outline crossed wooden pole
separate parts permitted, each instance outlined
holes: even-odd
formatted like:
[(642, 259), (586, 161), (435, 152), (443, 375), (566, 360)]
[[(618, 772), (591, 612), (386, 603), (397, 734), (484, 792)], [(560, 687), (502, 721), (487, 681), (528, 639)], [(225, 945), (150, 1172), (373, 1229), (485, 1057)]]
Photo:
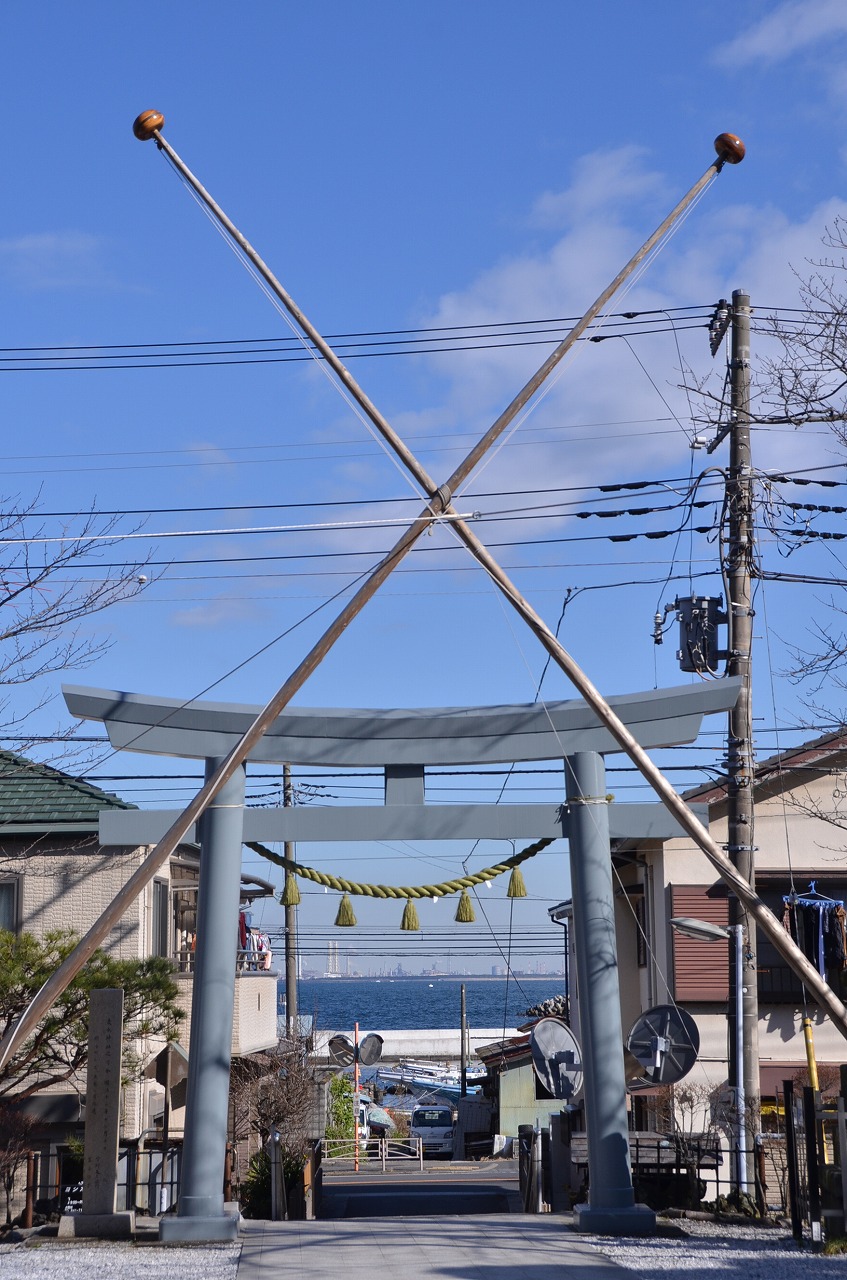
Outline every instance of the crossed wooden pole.
[(667, 234), (679, 218), (727, 163), (736, 164), (744, 158), (744, 143), (728, 132), (715, 139), (716, 159), (578, 321), (445, 482), (437, 485), (280, 283), (264, 261), (163, 137), (164, 116), (149, 110), (137, 118), (132, 128), (137, 138), (155, 142), (254, 267), (427, 496), (423, 510), (366, 579), (303, 660), (261, 710), (257, 718), (59, 968), (52, 975), (0, 1043), (0, 1068), (32, 1031), (152, 877), (159, 870), (361, 610), (434, 522), (445, 517), (461, 540), (525, 622), (672, 813), (754, 918), (779, 952), (847, 1038), (847, 1010), (709, 834), (585, 674), (452, 505), (452, 496), (527, 404), (621, 286)]

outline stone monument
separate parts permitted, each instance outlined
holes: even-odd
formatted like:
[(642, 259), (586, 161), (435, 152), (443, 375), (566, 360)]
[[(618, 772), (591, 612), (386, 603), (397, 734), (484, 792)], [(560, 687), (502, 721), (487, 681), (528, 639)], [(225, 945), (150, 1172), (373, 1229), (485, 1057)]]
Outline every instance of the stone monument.
[(124, 992), (120, 989), (100, 989), (92, 991), (90, 998), (89, 1044), (87, 1075), (82, 1212), (63, 1215), (59, 1228), (59, 1238), (84, 1236), (106, 1238), (129, 1237), (134, 1229), (134, 1211), (116, 1211), (118, 1149), (120, 1118), (122, 1032)]

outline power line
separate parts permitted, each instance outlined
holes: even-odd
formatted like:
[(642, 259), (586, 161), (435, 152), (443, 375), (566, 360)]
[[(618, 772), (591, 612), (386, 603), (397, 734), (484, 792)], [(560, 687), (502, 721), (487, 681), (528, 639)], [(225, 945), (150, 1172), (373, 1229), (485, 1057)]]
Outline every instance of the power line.
[[(297, 337), (276, 337), (155, 343), (12, 347), (0, 348), (0, 372), (57, 372), (297, 362), (323, 358), (312, 344)], [(556, 345), (579, 317), (569, 317), (325, 335), (346, 359), (472, 351), (508, 347)], [(674, 309), (686, 322), (673, 321), (669, 311), (610, 313), (598, 316), (592, 328), (611, 323), (617, 328), (637, 336), (705, 326), (712, 308), (688, 307)]]
[[(368, 519), (300, 524), (249, 526), (178, 530), (136, 530), (126, 533), (114, 532), (108, 535), (109, 542), (119, 543), (128, 541), (185, 538), (223, 537), (230, 538), (242, 536), (296, 534), (305, 532), (344, 533), (409, 525), (409, 517), (397, 516), (383, 519)], [(565, 511), (560, 509), (564, 504), (545, 504), (541, 507), (516, 507), (462, 513), (458, 516), (416, 516), (410, 521), (442, 524), (456, 518), (496, 523), (589, 518), (607, 519), (628, 516), (632, 518), (652, 517), (679, 510), (682, 505), (688, 510), (715, 508), (718, 498), (693, 502), (685, 499), (670, 505), (598, 511), (587, 510)], [(70, 541), (102, 543), (105, 535), (96, 533), (78, 535), (64, 534), (0, 537), (0, 547), (64, 544)], [(826, 507), (825, 511), (838, 511), (840, 508)]]
[[(189, 514), (234, 511), (297, 510), (419, 504), (419, 499), (412, 495), (403, 494), (394, 497), (338, 499), (331, 500), (264, 503), (236, 503), (195, 506), (124, 508), (119, 510), (97, 509), (97, 516), (144, 516), (181, 513)], [(676, 484), (689, 484), (689, 477), (671, 477), (646, 480), (637, 484), (592, 486), (588, 485), (537, 487), (529, 489), (489, 490), (468, 491), (467, 496), (479, 499), (576, 493), (585, 495), (596, 489), (601, 496), (593, 499), (584, 497), (582, 501), (609, 502), (613, 493), (637, 489), (647, 491), (666, 492)], [(47, 511), (40, 509), (10, 513), (17, 518), (70, 518), (81, 515), (79, 511)], [(627, 425), (623, 423), (580, 424), (581, 428), (600, 425)], [(71, 455), (76, 457), (101, 455)], [(54, 455), (59, 458), (67, 455)]]
[[(327, 341), (338, 341), (347, 339), (378, 338), (419, 334), (447, 333), (468, 331), (476, 333), (487, 330), (541, 324), (572, 325), (582, 317), (576, 315), (521, 320), (515, 319), (461, 325), (439, 326), (366, 331), (348, 331), (323, 334)], [(176, 347), (202, 347), (248, 343), (280, 342), (280, 337), (239, 338), (211, 339), (186, 342), (157, 342), (48, 346), (0, 347), (0, 353), (74, 351), (125, 350), (138, 348), (157, 349)], [(633, 320), (642, 316), (668, 315), (693, 311), (709, 314), (715, 304), (689, 304), (682, 306), (649, 310), (605, 313), (597, 319), (622, 319)], [(282, 339), (298, 346), (299, 339)]]
[[(177, 559), (159, 560), (149, 559), (144, 561), (144, 568), (167, 568), (174, 564), (185, 565), (205, 565), (255, 563), (274, 563), (296, 561), (318, 561), (367, 557), (373, 559), (385, 553), (377, 549), (279, 553), (264, 555), (241, 555), (229, 557), (184, 557)], [(640, 533), (570, 536), (550, 538), (530, 538), (523, 540), (491, 541), (486, 544), (492, 549), (512, 548), (605, 542), (620, 543), (638, 540), (659, 540), (676, 535), (678, 528)], [(461, 551), (462, 547), (450, 544), (442, 547), (423, 547), (416, 549), (418, 554), (440, 554)], [(97, 562), (98, 569), (126, 570), (135, 566), (127, 562)], [(63, 566), (63, 571), (90, 569), (89, 562), (81, 561), (76, 565)], [(705, 534), (714, 533), (714, 526), (693, 526), (691, 532)], [(453, 572), (447, 567), (444, 572)]]

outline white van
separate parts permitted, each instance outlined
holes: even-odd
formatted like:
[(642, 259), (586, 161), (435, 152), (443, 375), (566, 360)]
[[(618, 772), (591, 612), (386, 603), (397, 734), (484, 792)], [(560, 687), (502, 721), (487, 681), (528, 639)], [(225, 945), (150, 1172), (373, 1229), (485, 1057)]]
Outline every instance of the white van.
[(418, 1105), (412, 1110), (410, 1125), (410, 1136), (420, 1139), (424, 1155), (435, 1154), (453, 1155), (453, 1130), (454, 1114), (450, 1105), (431, 1104), (429, 1105)]
[(366, 1142), (370, 1137), (370, 1131), (368, 1115), (368, 1102), (360, 1098), (358, 1106), (357, 1129), (357, 1137), (360, 1144)]

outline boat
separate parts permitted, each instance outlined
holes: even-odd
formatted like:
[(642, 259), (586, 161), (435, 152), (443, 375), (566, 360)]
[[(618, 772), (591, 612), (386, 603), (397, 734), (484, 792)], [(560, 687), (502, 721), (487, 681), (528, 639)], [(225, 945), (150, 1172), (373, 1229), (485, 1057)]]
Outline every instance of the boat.
[[(441, 1097), (452, 1100), (461, 1097), (461, 1074), (459, 1069), (448, 1063), (431, 1063), (405, 1059), (400, 1061), (393, 1067), (380, 1065), (374, 1081), (386, 1092), (409, 1092), (418, 1097)], [(486, 1068), (479, 1063), (467, 1068), (466, 1079), (468, 1092), (475, 1092), (486, 1076)]]
[(382, 1135), (387, 1137), (396, 1130), (396, 1123), (388, 1111), (374, 1103), (370, 1103), (367, 1109), (367, 1120), (369, 1130), (372, 1136), (382, 1131)]

